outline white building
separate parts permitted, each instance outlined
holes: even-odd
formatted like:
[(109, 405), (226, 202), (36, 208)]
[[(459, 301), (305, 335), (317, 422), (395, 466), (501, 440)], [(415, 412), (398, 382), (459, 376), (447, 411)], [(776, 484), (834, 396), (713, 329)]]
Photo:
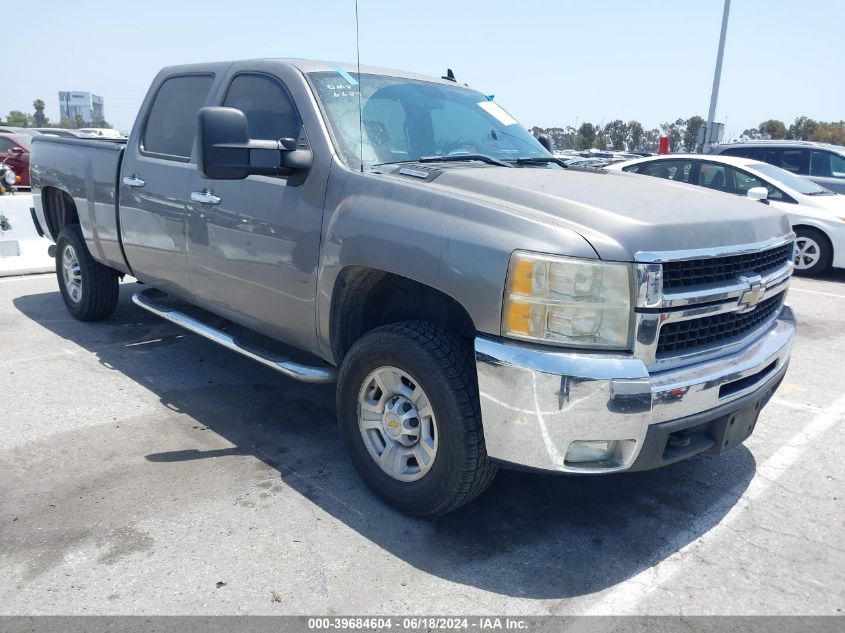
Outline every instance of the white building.
[(97, 124), (104, 121), (104, 111), (103, 98), (90, 92), (78, 91), (59, 91), (59, 102), (60, 118), (66, 118), (73, 122), (78, 114), (86, 124)]

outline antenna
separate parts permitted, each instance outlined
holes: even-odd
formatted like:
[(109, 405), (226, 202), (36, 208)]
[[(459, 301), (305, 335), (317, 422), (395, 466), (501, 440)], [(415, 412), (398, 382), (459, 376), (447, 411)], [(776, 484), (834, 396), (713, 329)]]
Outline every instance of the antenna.
[(358, 83), (359, 124), (360, 156), (360, 169), (363, 174), (363, 124), (362, 101), (361, 93), (362, 89), (362, 79), (360, 67), (360, 40), (359, 23), (358, 0), (355, 0), (355, 14), (356, 36), (356, 56)]

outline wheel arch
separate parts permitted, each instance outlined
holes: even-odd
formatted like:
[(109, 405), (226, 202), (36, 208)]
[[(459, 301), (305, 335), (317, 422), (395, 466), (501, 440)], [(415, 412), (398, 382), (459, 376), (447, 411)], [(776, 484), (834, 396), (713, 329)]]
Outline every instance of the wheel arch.
[(57, 187), (48, 186), (41, 189), (41, 200), (47, 229), (53, 241), (57, 240), (59, 232), (66, 226), (80, 223), (78, 211), (75, 202), (68, 192)]
[(335, 281), (331, 302), (329, 331), (332, 357), (339, 366), (353, 343), (369, 331), (381, 326), (404, 321), (423, 321), (437, 325), (464, 338), (473, 339), (477, 331), (475, 325), (467, 310), (454, 298), (440, 290), (404, 276), (379, 269), (365, 266), (351, 265), (341, 270)]
[(797, 233), (800, 229), (808, 229), (818, 231), (826, 241), (826, 244), (832, 255), (834, 252), (833, 242), (824, 227), (818, 224), (803, 220), (801, 222), (793, 224), (793, 231)]
[[(793, 230), (796, 234), (796, 240), (801, 238), (797, 235), (801, 230), (810, 231), (817, 233), (819, 238), (822, 242), (821, 247), (823, 254), (821, 260), (808, 269), (799, 270), (796, 264), (795, 275), (810, 275), (821, 274), (830, 268), (836, 260), (837, 254), (832, 240), (830, 236), (823, 226), (820, 226), (813, 222), (802, 222), (793, 224)], [(825, 249), (828, 252), (824, 253)]]

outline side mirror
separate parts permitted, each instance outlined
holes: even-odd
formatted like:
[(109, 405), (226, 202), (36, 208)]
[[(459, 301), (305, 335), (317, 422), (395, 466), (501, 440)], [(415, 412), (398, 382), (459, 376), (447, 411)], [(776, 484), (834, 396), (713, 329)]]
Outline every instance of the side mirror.
[(19, 156), (23, 154), (25, 150), (23, 148), (19, 147), (13, 147), (9, 149), (7, 153), (12, 156)]
[(767, 203), (768, 191), (766, 187), (751, 187), (747, 192), (747, 197), (752, 200), (759, 201)]
[(551, 139), (549, 135), (545, 134), (540, 134), (537, 138), (538, 142), (548, 151), (553, 154), (553, 144)]
[(222, 107), (207, 107), (199, 109), (197, 123), (198, 170), (201, 177), (208, 179), (230, 180), (243, 179), (252, 174), (267, 175), (290, 175), (296, 171), (309, 169), (312, 163), (312, 155), (309, 149), (298, 149), (296, 140), (287, 138), (276, 140), (254, 140), (249, 137), (248, 123), (245, 114), (238, 109)]

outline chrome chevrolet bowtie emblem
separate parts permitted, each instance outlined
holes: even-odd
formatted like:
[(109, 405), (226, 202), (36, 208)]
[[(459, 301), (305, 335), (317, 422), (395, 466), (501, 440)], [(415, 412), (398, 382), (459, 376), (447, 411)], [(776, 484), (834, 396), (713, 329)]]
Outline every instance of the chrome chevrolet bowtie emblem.
[(762, 284), (761, 278), (758, 274), (751, 276), (740, 276), (739, 280), (747, 285), (747, 288), (743, 291), (738, 300), (738, 304), (746, 311), (753, 309), (764, 297), (766, 289)]

